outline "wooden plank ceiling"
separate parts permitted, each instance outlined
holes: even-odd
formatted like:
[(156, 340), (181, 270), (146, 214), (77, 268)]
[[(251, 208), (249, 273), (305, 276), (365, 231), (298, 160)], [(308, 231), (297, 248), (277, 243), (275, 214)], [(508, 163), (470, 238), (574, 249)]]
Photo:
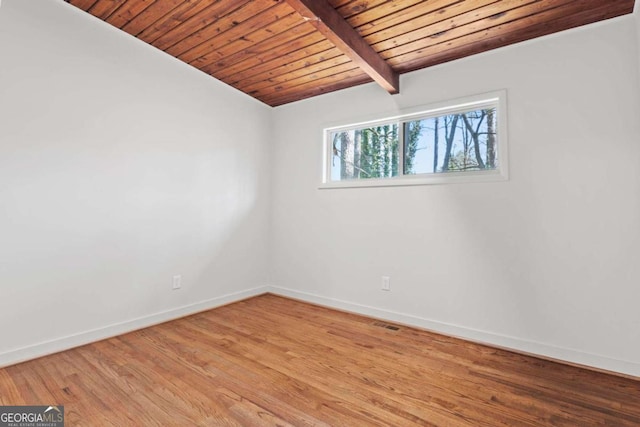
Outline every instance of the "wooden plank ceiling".
[(391, 93), (399, 92), (398, 75), (526, 40), (633, 12), (634, 0), (269, 0), (65, 0), (85, 11), (271, 106), (276, 106), (352, 86), (375, 81)]

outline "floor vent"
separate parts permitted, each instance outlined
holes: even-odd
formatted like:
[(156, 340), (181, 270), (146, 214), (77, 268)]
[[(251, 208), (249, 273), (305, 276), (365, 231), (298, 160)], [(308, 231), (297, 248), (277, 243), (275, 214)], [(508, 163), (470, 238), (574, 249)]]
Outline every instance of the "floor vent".
[(396, 331), (400, 330), (400, 327), (395, 325), (390, 324), (381, 322), (374, 322), (373, 325), (379, 327), (385, 328), (391, 330)]

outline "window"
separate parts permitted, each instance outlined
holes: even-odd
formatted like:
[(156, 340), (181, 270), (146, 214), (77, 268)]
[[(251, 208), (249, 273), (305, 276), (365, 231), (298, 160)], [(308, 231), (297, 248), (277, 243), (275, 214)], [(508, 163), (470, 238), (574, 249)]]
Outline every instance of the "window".
[(506, 97), (504, 91), (434, 106), (424, 107), (415, 112), (409, 112), (393, 118), (325, 129), (325, 166), (323, 187), (345, 187), (428, 184), (432, 183), (481, 181), (506, 179)]

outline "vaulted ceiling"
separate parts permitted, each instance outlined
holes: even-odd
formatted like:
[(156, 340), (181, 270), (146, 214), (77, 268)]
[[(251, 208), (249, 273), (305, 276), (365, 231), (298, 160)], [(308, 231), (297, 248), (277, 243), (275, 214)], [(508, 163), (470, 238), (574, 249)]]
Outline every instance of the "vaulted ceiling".
[(271, 106), (276, 106), (332, 91), (374, 81), (391, 93), (400, 91), (397, 75), (541, 36), (633, 12), (634, 0), (178, 0), (65, 0), (87, 12)]

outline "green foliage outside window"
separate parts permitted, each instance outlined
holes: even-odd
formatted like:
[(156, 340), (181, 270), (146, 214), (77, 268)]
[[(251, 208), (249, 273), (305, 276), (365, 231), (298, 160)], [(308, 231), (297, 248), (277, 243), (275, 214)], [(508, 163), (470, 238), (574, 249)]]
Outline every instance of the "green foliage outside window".
[[(497, 168), (497, 118), (496, 107), (472, 110), (460, 113), (429, 117), (406, 121), (332, 132), (329, 136), (332, 147), (331, 179), (334, 181), (360, 179), (387, 178), (404, 175), (493, 170)], [(400, 150), (401, 139), (403, 157)]]

